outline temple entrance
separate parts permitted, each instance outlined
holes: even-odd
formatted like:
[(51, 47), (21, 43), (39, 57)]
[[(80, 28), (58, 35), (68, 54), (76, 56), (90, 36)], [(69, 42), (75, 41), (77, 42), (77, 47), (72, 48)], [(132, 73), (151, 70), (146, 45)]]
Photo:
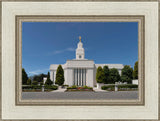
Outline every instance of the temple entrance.
[(86, 69), (84, 68), (77, 68), (75, 69), (74, 70), (74, 75), (73, 73), (74, 78), (73, 76), (74, 80), (73, 85), (80, 86), (85, 86), (86, 84)]

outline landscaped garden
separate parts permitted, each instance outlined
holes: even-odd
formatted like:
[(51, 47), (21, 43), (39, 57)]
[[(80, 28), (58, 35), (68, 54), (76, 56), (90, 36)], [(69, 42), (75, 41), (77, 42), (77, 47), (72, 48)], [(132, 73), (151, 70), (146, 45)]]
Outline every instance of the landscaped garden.
[(70, 87), (68, 87), (66, 91), (93, 91), (93, 88), (91, 87), (85, 86), (81, 87), (74, 85)]
[[(121, 85), (117, 85), (118, 91), (133, 91), (138, 90), (138, 85), (134, 84), (123, 84)], [(106, 85), (101, 87), (102, 90), (111, 91), (115, 91), (115, 85)]]
[[(42, 92), (42, 87), (43, 89), (42, 85), (23, 85), (22, 87), (22, 91), (25, 92)], [(58, 88), (58, 86), (54, 85), (45, 85), (44, 87), (44, 91), (47, 92), (51, 91), (59, 89)]]

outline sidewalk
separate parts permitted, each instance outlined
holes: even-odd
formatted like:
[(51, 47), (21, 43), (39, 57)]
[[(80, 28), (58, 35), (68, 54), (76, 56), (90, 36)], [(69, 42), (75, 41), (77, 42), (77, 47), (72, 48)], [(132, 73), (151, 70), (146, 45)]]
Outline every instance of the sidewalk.
[(58, 89), (50, 92), (65, 92), (66, 89), (62, 88)]
[(96, 88), (98, 87), (94, 87), (93, 90), (96, 92), (108, 92), (106, 90), (98, 89)]

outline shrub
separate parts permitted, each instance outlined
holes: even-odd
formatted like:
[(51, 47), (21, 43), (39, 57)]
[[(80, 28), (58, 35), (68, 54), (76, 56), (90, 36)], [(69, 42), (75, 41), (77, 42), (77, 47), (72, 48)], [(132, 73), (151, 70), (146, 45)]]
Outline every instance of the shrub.
[(116, 85), (108, 85), (106, 86), (102, 86), (101, 89), (104, 90), (114, 90), (115, 86)]
[(47, 77), (47, 81), (46, 79), (45, 85), (52, 85), (53, 83), (50, 79), (50, 73), (48, 71)]
[(92, 87), (84, 86), (83, 85), (83, 89), (92, 89)]
[(62, 85), (62, 88), (69, 87), (69, 85)]
[(43, 84), (43, 82), (40, 82), (41, 87)]
[(27, 86), (22, 86), (22, 89), (41, 89), (43, 87), (36, 85), (31, 85)]
[(32, 84), (33, 85), (38, 85), (38, 82), (37, 81), (33, 81)]
[(28, 79), (27, 81), (27, 85), (31, 85), (31, 79)]
[(132, 83), (133, 75), (132, 77), (133, 73), (133, 69), (128, 65), (125, 65), (123, 69), (122, 68), (121, 77), (121, 81), (123, 82)]
[[(123, 89), (121, 88), (125, 89), (123, 88), (127, 89), (128, 88), (129, 89), (138, 88), (138, 85), (134, 84), (124, 84), (122, 85), (118, 85), (118, 89)], [(107, 86), (102, 86), (101, 89), (104, 90), (114, 90), (115, 89), (115, 85), (105, 85)]]
[(121, 81), (120, 75), (119, 74), (118, 69), (114, 68), (110, 69), (110, 79), (109, 83), (112, 84), (114, 84), (116, 82)]
[(103, 83), (105, 78), (105, 74), (104, 71), (100, 65), (97, 69), (96, 76), (97, 83)]
[(56, 72), (56, 79), (55, 84), (58, 84), (59, 86), (63, 85), (64, 81), (65, 81), (64, 76), (64, 71), (61, 65), (59, 65)]
[(67, 88), (67, 91), (93, 91), (93, 88), (92, 87), (84, 86), (78, 86), (74, 85), (72, 86)]
[(58, 88), (58, 86), (54, 85), (45, 85), (45, 89), (57, 90)]
[(138, 85), (134, 84), (126, 84), (122, 85), (118, 85), (118, 88), (138, 88)]
[(104, 74), (104, 83), (107, 84), (109, 83), (110, 77), (110, 73), (109, 75), (110, 71), (108, 67), (109, 66), (104, 66), (103, 68)]
[(78, 87), (75, 85), (72, 86), (67, 88), (68, 89), (76, 89)]
[(22, 85), (26, 85), (27, 84), (28, 76), (24, 68), (22, 68)]
[(138, 61), (136, 61), (134, 67), (133, 73), (133, 77), (134, 79), (138, 79)]

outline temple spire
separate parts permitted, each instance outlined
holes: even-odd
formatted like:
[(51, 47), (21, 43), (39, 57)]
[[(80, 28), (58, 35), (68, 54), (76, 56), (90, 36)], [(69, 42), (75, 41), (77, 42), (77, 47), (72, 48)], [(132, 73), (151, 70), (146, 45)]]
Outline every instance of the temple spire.
[(81, 41), (81, 36), (79, 36), (79, 41), (77, 45), (76, 54), (76, 59), (84, 59), (85, 53), (84, 52), (83, 43)]
[(79, 40), (81, 43), (81, 36), (79, 36)]

